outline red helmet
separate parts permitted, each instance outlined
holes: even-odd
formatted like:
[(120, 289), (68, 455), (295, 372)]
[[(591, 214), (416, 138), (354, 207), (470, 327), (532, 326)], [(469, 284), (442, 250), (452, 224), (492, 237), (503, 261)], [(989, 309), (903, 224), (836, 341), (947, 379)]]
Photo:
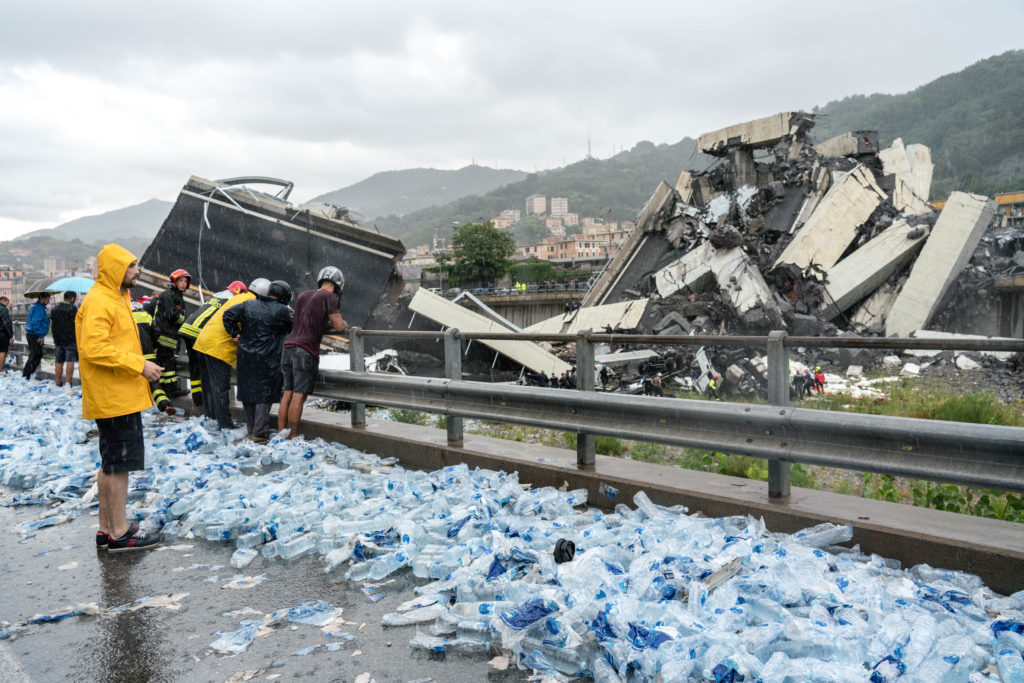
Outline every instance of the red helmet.
[(148, 296), (143, 296), (135, 300), (139, 303), (144, 303), (150, 300), (152, 298)]
[(246, 285), (240, 281), (232, 281), (227, 287), (228, 291), (235, 295), (248, 292)]
[(170, 274), (170, 280), (172, 283), (176, 282), (179, 278), (184, 277), (188, 278), (190, 284), (192, 277), (186, 270), (182, 269), (177, 269)]

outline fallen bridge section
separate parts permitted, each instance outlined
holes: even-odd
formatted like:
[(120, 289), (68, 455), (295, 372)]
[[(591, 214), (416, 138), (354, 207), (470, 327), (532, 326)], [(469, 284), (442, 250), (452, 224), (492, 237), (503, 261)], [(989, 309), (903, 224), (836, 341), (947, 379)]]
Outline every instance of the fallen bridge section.
[(885, 328), (886, 336), (909, 336), (912, 331), (926, 328), (937, 310), (947, 290), (967, 264), (995, 211), (995, 202), (983, 196), (954, 191), (947, 201), (927, 241), (915, 262), (908, 279), (894, 302), (886, 320)]

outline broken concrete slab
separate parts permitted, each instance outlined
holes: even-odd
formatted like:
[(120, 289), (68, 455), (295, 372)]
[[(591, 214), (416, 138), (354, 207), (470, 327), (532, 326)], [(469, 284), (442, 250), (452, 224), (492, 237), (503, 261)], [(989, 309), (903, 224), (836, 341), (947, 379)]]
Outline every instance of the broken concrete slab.
[(995, 211), (995, 202), (983, 196), (954, 191), (947, 201), (928, 239), (915, 262), (908, 279), (899, 294), (886, 320), (885, 335), (908, 336), (912, 331), (926, 328), (946, 291), (967, 263)]
[(908, 362), (903, 367), (900, 373), (900, 376), (909, 377), (915, 377), (920, 374), (921, 366), (917, 364)]
[(887, 368), (892, 369), (900, 366), (901, 362), (902, 362), (899, 356), (893, 355), (889, 355), (884, 357), (882, 361), (882, 365)]
[(860, 304), (849, 318), (851, 329), (862, 333), (869, 332), (880, 335), (884, 330), (885, 322), (897, 297), (897, 288), (887, 283), (882, 286)]
[(828, 270), (836, 263), (856, 236), (858, 227), (864, 223), (887, 196), (876, 183), (870, 171), (862, 165), (857, 165), (852, 171), (838, 175), (830, 188), (813, 213), (773, 265), (792, 264), (802, 269), (809, 267), (812, 263)]
[(913, 227), (901, 219), (828, 270), (825, 288), (827, 293), (826, 300), (819, 313), (827, 321), (832, 319), (877, 289), (923, 245), (927, 232)]
[(877, 131), (854, 131), (841, 134), (814, 146), (815, 152), (822, 156), (829, 157), (856, 156), (864, 154), (873, 154), (878, 152), (878, 136)]
[(692, 173), (686, 170), (683, 170), (676, 182), (675, 189), (679, 194), (681, 202), (685, 204), (689, 204), (693, 195), (692, 183), (693, 177)]
[(910, 185), (903, 179), (897, 176), (894, 181), (892, 201), (894, 208), (903, 213), (909, 215), (923, 215), (932, 213), (933, 209), (927, 202), (919, 197)]
[(863, 367), (859, 365), (851, 365), (847, 367), (846, 376), (851, 377), (861, 377), (863, 374)]
[(598, 332), (635, 330), (643, 315), (649, 300), (648, 298), (597, 306), (583, 307), (571, 312), (552, 317), (529, 326), (523, 331), (533, 334), (574, 334), (584, 331)]
[(663, 298), (678, 292), (694, 292), (706, 289), (715, 283), (738, 314), (748, 320), (757, 315), (781, 327), (785, 324), (772, 293), (757, 267), (740, 247), (718, 249), (709, 242), (705, 242), (682, 257), (655, 273), (654, 279), (658, 292)]
[[(409, 309), (424, 316), (446, 327), (455, 328), (463, 332), (509, 332), (508, 328), (471, 310), (467, 309), (425, 289), (420, 287), (409, 304)], [(485, 345), (533, 371), (559, 375), (570, 370), (571, 366), (532, 342), (497, 340), (479, 340)]]
[(772, 146), (788, 135), (795, 135), (814, 121), (808, 114), (797, 112), (783, 112), (755, 120), (737, 124), (701, 135), (698, 139), (698, 149), (702, 152), (714, 155), (724, 154), (728, 149), (738, 146), (761, 147)]
[(958, 369), (965, 371), (975, 370), (981, 367), (979, 364), (967, 356), (959, 353), (955, 358), (955, 363)]
[(909, 190), (926, 203), (929, 196), (933, 166), (931, 160), (930, 149), (924, 145), (918, 144), (912, 145), (913, 151), (906, 147), (901, 138), (896, 138), (890, 147), (879, 151), (878, 156), (883, 165), (883, 173), (887, 174), (893, 174), (905, 183)]
[[(980, 340), (984, 339), (1005, 340), (1010, 340), (1014, 338), (1004, 337), (994, 337), (979, 335), (964, 334), (930, 330), (915, 330), (910, 336), (914, 338), (927, 339), (933, 339), (937, 338), (948, 339)], [(985, 351), (978, 351), (979, 355), (1006, 361), (1014, 357), (1015, 352)], [(932, 350), (912, 349), (905, 352), (909, 355), (924, 358), (932, 358), (943, 352), (939, 350)]]

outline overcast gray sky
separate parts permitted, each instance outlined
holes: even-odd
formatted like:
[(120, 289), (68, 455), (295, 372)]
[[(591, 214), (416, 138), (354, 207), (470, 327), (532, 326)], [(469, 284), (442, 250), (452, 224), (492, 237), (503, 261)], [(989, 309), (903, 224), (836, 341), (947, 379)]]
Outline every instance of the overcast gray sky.
[(419, 167), (455, 169), (471, 163), (530, 171), (557, 167), (584, 157), (589, 135), (595, 157), (606, 157), (641, 140), (664, 143), (779, 111), (806, 109), (852, 94), (901, 93), (987, 57), (1024, 46), (1024, 1), (1014, 0), (966, 3), (949, 1), (786, 2), (576, 1), (458, 2), (397, 0), (381, 3), (327, 2), (147, 2), (116, 0), (34, 0), (0, 5), (0, 239), (155, 198), (172, 200), (191, 173), (209, 178), (266, 174), (294, 180), (296, 201), (351, 184), (380, 171)]

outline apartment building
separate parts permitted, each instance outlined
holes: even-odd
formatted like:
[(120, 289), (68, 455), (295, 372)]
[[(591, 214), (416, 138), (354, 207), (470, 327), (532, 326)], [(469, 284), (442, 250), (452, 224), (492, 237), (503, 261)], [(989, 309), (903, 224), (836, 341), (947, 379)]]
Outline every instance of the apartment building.
[(561, 197), (551, 197), (551, 208), (550, 212), (551, 216), (559, 217), (568, 213), (568, 199)]
[(521, 220), (521, 210), (507, 209), (502, 211), (500, 215), (504, 218), (507, 218), (511, 224), (519, 223)]
[(542, 215), (547, 213), (547, 198), (543, 195), (532, 195), (526, 199), (526, 215)]

